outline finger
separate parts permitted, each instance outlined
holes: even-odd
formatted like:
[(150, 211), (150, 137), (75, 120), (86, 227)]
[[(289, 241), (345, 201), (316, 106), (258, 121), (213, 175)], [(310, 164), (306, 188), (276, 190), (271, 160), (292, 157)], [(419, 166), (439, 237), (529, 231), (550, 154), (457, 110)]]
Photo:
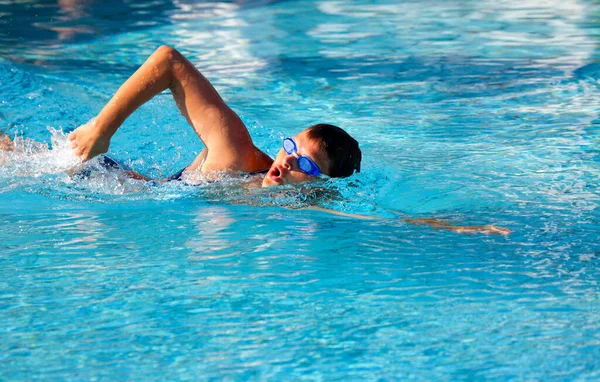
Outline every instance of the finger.
[(71, 132), (68, 136), (68, 140), (70, 140), (71, 141), (76, 139), (76, 134), (75, 132)]
[(506, 236), (511, 234), (512, 232), (511, 230), (506, 228), (500, 227), (499, 229), (498, 227), (500, 234), (501, 234)]
[(83, 162), (86, 162), (91, 159), (91, 156), (89, 154), (85, 154), (81, 156)]
[(491, 233), (493, 233), (499, 235), (508, 235), (513, 232), (512, 231), (508, 229), (503, 227), (499, 227), (492, 225), (489, 226)]

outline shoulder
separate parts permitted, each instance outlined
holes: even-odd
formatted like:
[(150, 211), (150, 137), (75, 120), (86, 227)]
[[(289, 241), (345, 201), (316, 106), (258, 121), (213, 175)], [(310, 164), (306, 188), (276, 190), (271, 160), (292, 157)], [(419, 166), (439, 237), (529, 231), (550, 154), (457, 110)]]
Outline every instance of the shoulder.
[(227, 153), (208, 149), (206, 158), (201, 167), (202, 172), (224, 171), (227, 172), (242, 172), (251, 173), (261, 171), (270, 168), (273, 162), (272, 158), (251, 144), (251, 145), (238, 147), (237, 150), (231, 151)]

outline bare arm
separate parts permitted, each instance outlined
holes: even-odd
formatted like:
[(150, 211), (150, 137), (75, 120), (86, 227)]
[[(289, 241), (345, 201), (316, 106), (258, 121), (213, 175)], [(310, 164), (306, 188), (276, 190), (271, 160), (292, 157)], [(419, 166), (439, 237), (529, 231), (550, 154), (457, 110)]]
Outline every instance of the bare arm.
[(513, 232), (507, 228), (493, 225), (475, 226), (452, 225), (443, 220), (432, 218), (420, 218), (418, 219), (405, 219), (402, 221), (417, 225), (427, 225), (436, 229), (443, 229), (452, 231), (458, 233), (481, 233), (495, 235), (508, 235)]
[(366, 220), (380, 220), (383, 219), (378, 217), (365, 215), (356, 214), (352, 214), (346, 213), (339, 211), (324, 208), (316, 206), (309, 206), (311, 207), (307, 207), (307, 209), (316, 211), (323, 212), (339, 216), (354, 218)]
[(72, 143), (75, 154), (86, 160), (108, 151), (111, 138), (128, 116), (143, 104), (165, 89), (170, 89), (180, 111), (206, 146), (208, 153), (205, 162), (206, 170), (229, 170), (252, 171), (257, 167), (264, 168), (262, 163), (256, 165), (255, 161), (263, 158), (259, 155), (244, 124), (235, 112), (229, 108), (211, 84), (189, 61), (173, 48), (161, 46), (148, 59), (120, 88), (99, 114), (93, 124), (85, 125), (74, 131), (69, 138)]
[[(479, 233), (495, 235), (509, 235), (512, 231), (506, 228), (492, 225), (478, 226), (470, 226), (452, 225), (445, 221), (439, 219), (431, 218), (408, 219), (408, 218), (402, 221), (416, 225), (427, 225), (436, 229), (443, 229), (452, 231), (458, 233)], [(356, 214), (351, 214), (315, 206), (312, 206), (307, 209), (334, 214), (340, 216), (370, 220), (382, 220), (385, 218)]]

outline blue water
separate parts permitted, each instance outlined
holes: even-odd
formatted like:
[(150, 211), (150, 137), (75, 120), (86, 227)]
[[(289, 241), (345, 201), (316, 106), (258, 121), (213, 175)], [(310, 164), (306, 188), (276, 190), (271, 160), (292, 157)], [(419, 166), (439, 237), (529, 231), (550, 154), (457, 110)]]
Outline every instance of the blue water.
[[(600, 6), (592, 1), (374, 1), (359, 0), (195, 2), (158, 0), (109, 4), (99, 1), (53, 1), (0, 2), (0, 129), (17, 137), (18, 153), (0, 155), (0, 339), (0, 380), (205, 380), (595, 380), (600, 378), (599, 212)], [(275, 156), (284, 138), (315, 122), (335, 122), (357, 138), (363, 151), (362, 173), (325, 185), (342, 198), (317, 200), (323, 207), (382, 218), (373, 221), (347, 218), (297, 208), (307, 204), (301, 189), (246, 192), (231, 180), (194, 187), (171, 184), (156, 187), (104, 172), (85, 180), (72, 180), (63, 171), (71, 164), (63, 135), (94, 117), (122, 82), (161, 44), (173, 45), (190, 58), (245, 121), (258, 147)], [(203, 147), (165, 92), (135, 113), (114, 137), (110, 154), (148, 176), (167, 176), (188, 164)], [(407, 217), (443, 218), (455, 224), (495, 224), (515, 231), (509, 237), (466, 235), (405, 223)]]

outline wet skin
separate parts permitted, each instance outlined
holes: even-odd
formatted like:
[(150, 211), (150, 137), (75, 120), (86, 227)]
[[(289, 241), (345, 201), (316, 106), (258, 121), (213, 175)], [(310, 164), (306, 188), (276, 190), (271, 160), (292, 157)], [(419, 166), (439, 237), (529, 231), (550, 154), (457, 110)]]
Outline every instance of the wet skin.
[[(75, 155), (87, 160), (108, 151), (111, 138), (131, 113), (154, 96), (166, 89), (170, 89), (178, 108), (206, 147), (187, 169), (186, 173), (199, 172), (203, 173), (220, 172), (257, 172), (269, 167), (269, 171), (262, 183), (263, 187), (275, 185), (295, 184), (316, 179), (299, 171), (296, 156), (288, 155), (282, 148), (274, 160), (255, 146), (246, 127), (236, 113), (227, 105), (207, 79), (184, 57), (177, 51), (164, 45), (158, 49), (118, 90), (97, 116), (94, 122), (83, 125), (70, 134), (69, 139)], [(298, 146), (298, 154), (308, 156), (319, 166), (321, 173), (329, 174), (329, 161), (317, 142), (309, 138), (304, 131), (295, 136)]]
[[(269, 167), (269, 170), (262, 182), (263, 187), (290, 184), (297, 184), (319, 178), (302, 173), (298, 168), (297, 157), (287, 154), (282, 147), (274, 160), (255, 146), (246, 127), (236, 113), (227, 105), (207, 79), (184, 57), (177, 51), (167, 46), (162, 46), (121, 86), (115, 95), (101, 111), (93, 123), (83, 125), (70, 134), (69, 138), (75, 155), (85, 161), (108, 151), (111, 138), (128, 116), (144, 103), (164, 90), (170, 89), (177, 106), (197, 135), (206, 147), (189, 167), (188, 171), (198, 171), (203, 173), (218, 172), (257, 172)], [(298, 147), (298, 154), (308, 156), (319, 166), (321, 173), (328, 174), (330, 169), (330, 162), (317, 142), (308, 138), (305, 130), (294, 137)], [(493, 226), (477, 227), (452, 226), (438, 221), (425, 219), (417, 219), (409, 222), (416, 224), (425, 224), (440, 228), (451, 229), (457, 232), (480, 232), (490, 234), (509, 234), (510, 230), (502, 231)], [(344, 214), (353, 217), (359, 216)]]
[[(297, 158), (292, 154), (287, 154), (283, 148), (281, 148), (273, 162), (262, 183), (263, 187), (275, 186), (289, 184), (297, 184), (318, 179), (320, 178), (303, 173), (299, 168)], [(313, 139), (309, 138), (307, 133), (304, 131), (292, 138), (298, 146), (298, 150), (297, 154), (310, 157), (317, 165), (322, 174), (329, 174), (330, 163), (326, 155), (320, 147), (319, 143)]]

